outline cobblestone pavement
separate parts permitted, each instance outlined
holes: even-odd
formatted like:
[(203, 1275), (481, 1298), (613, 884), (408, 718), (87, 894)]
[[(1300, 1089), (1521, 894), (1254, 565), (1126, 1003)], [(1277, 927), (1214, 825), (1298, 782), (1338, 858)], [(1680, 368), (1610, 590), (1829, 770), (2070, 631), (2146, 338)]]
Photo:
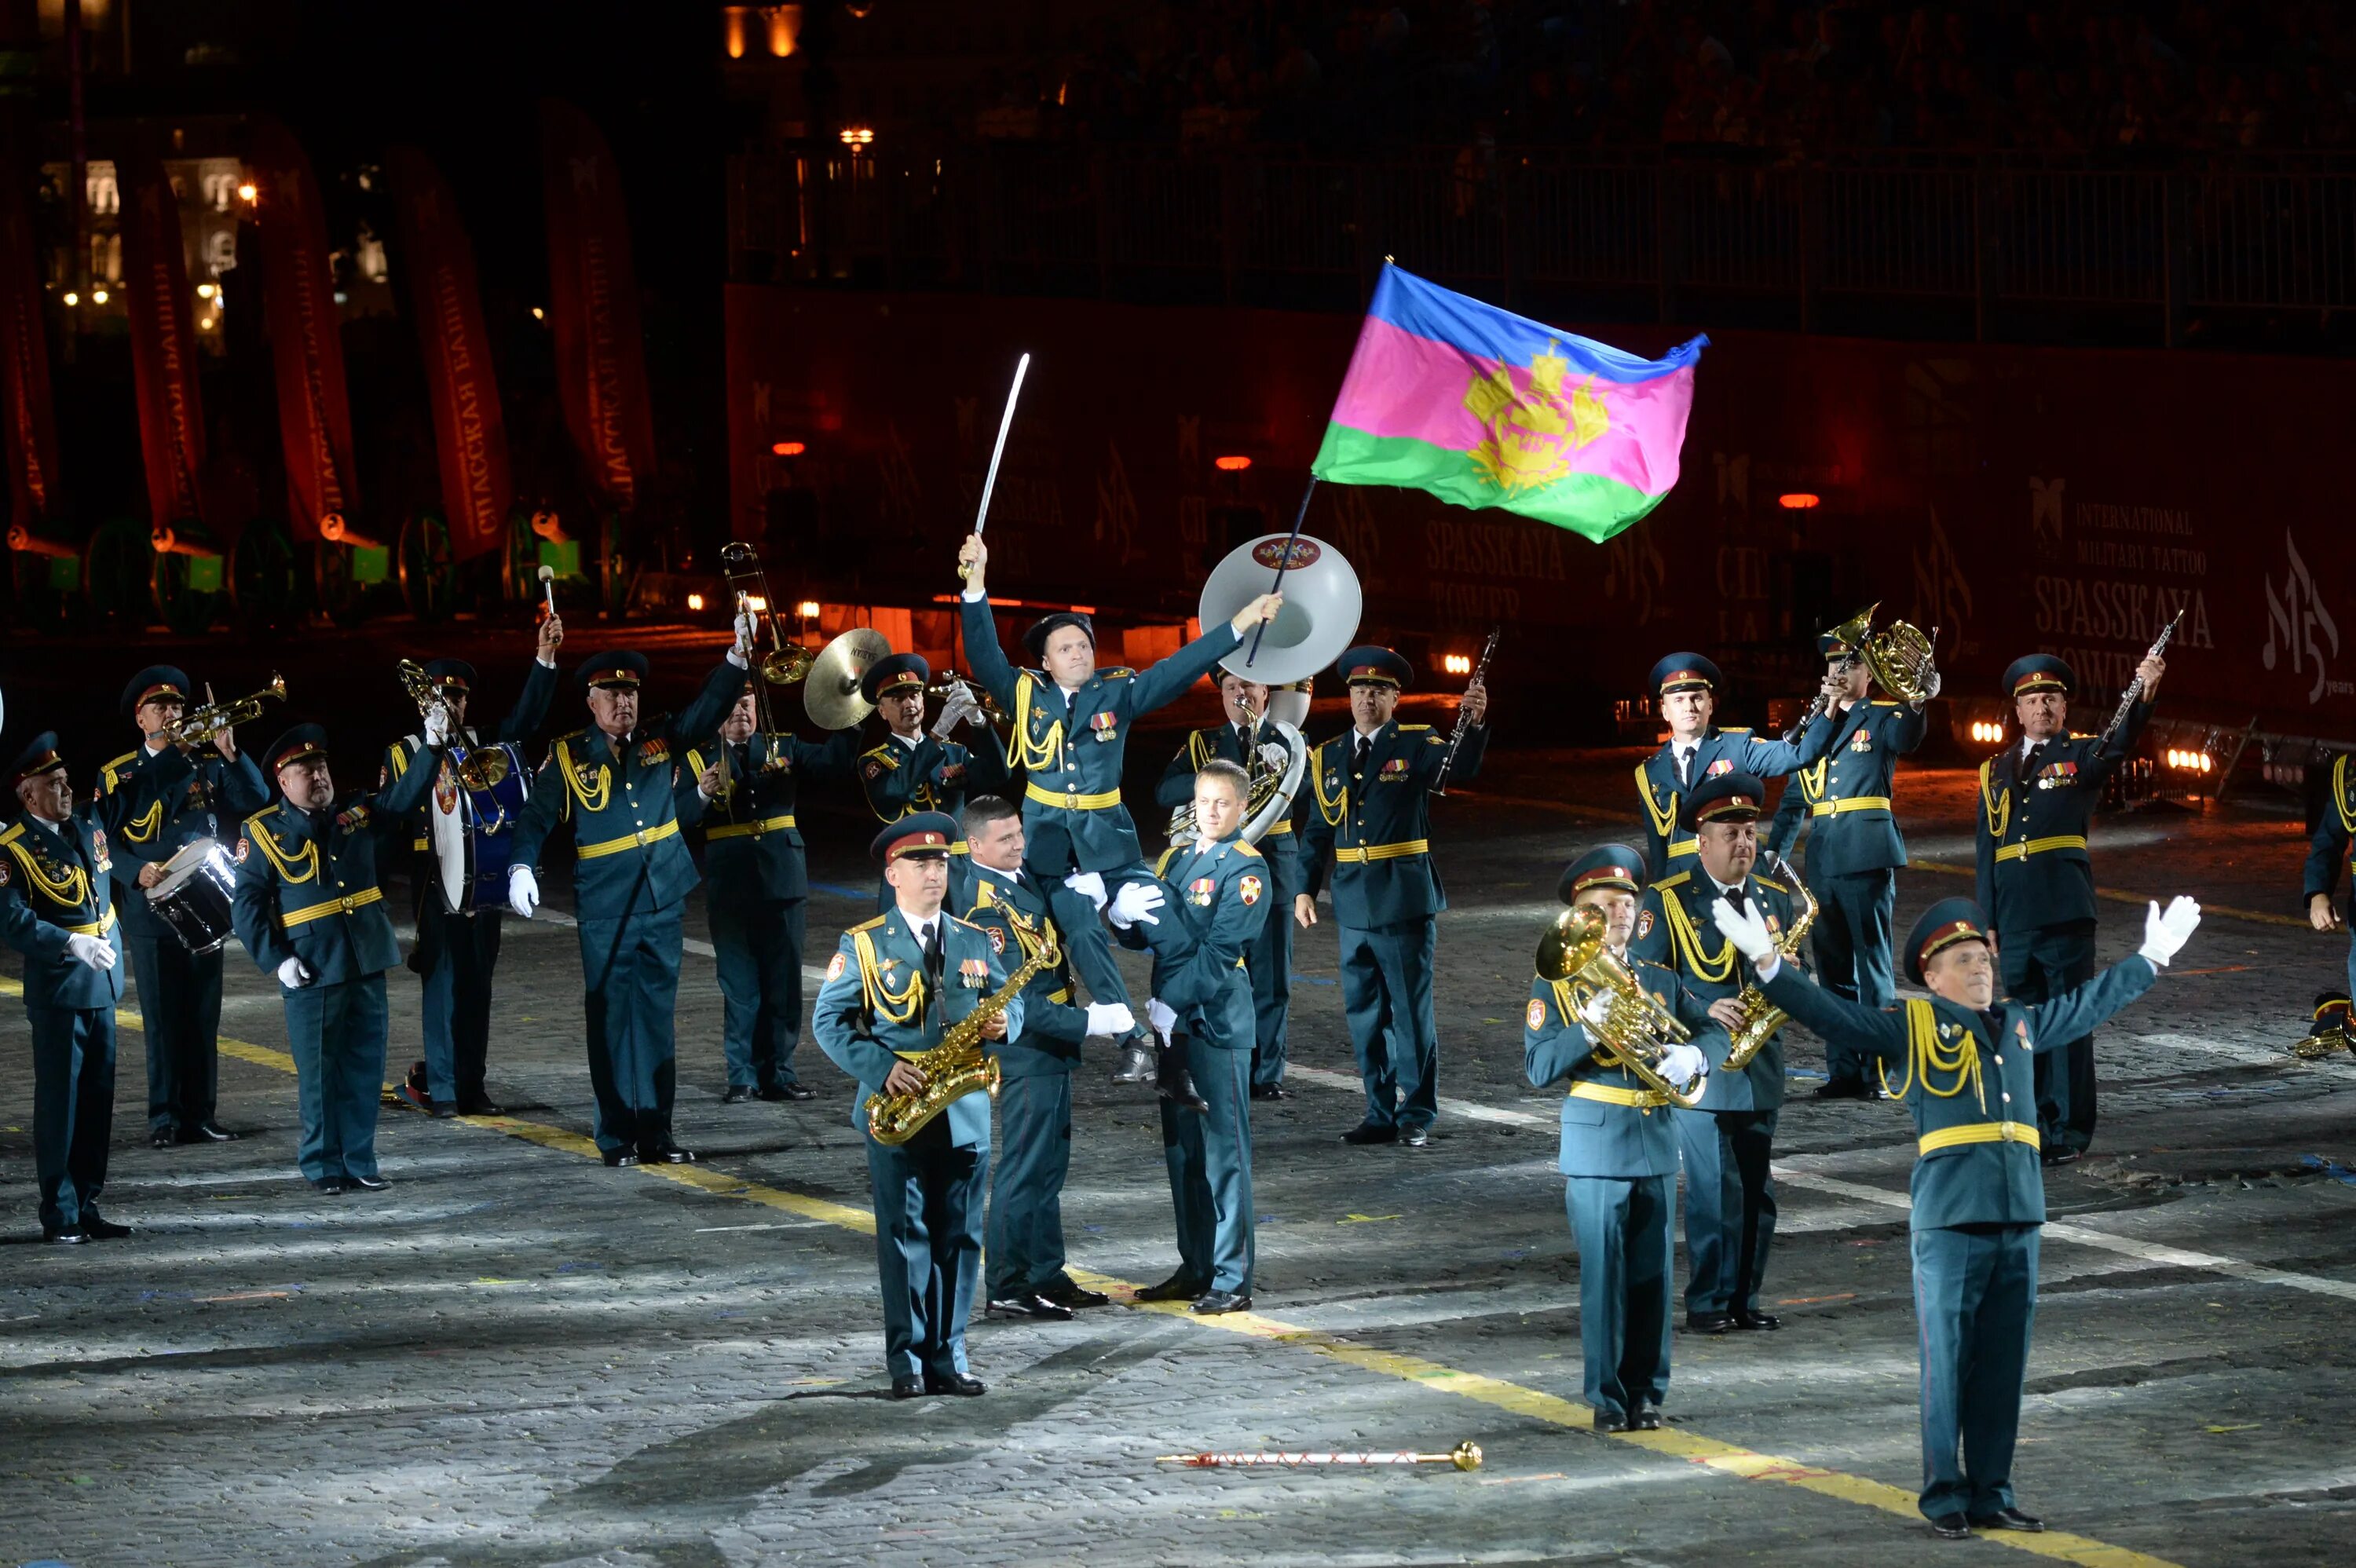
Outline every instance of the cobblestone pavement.
[[(1768, 1291), (1781, 1333), (1677, 1341), (1666, 1432), (1606, 1440), (1583, 1428), (1573, 1253), (1552, 1168), (1554, 1101), (1520, 1083), (1519, 1020), (1533, 940), (1568, 856), (1629, 829), (1628, 753), (1515, 754), (1440, 808), (1440, 859), (1456, 901), (1440, 935), (1444, 1117), (1429, 1149), (1349, 1148), (1335, 1140), (1357, 1115), (1329, 923), (1301, 940), (1293, 1099), (1256, 1106), (1258, 1313), (1213, 1323), (1125, 1306), (1052, 1327), (977, 1322), (970, 1346), (984, 1400), (884, 1400), (865, 1177), (844, 1078), (805, 1045), (815, 1103), (724, 1106), (710, 950), (690, 957), (680, 996), (680, 1133), (708, 1161), (685, 1171), (605, 1170), (584, 1155), (589, 1115), (574, 944), (562, 923), (509, 923), (492, 1079), (516, 1113), (503, 1124), (383, 1113), (386, 1194), (320, 1199), (294, 1171), (294, 1094), (275, 990), (232, 948), (221, 1120), (249, 1134), (237, 1145), (155, 1153), (139, 1138), (143, 1035), (124, 1030), (110, 1214), (137, 1227), (132, 1241), (70, 1250), (33, 1245), (27, 1037), (16, 1000), (0, 997), (0, 1560), (102, 1564), (729, 1565), (778, 1563), (1944, 1563), (2010, 1546), (2088, 1563), (2342, 1561), (2355, 1523), (2356, 1061), (2296, 1064), (2280, 1051), (2346, 949), (2294, 923), (2300, 833), (2287, 804), (2259, 795), (2202, 817), (2154, 811), (2101, 824), (2094, 843), (2104, 884), (2138, 896), (2182, 891), (2265, 918), (2212, 917), (2157, 993), (2103, 1036), (2104, 1116), (2094, 1156), (2056, 1174), (2018, 1480), (2025, 1505), (2072, 1533), (1942, 1546), (1919, 1527), (1915, 1362), (1902, 1210), (1911, 1143), (1894, 1109), (1807, 1099), (1819, 1054), (1803, 1042), (1779, 1138), (1783, 1213)], [(1174, 1260), (1152, 1109), (1104, 1083), (1101, 1061), (1081, 1075), (1067, 1221), (1076, 1265), (1132, 1285), (1161, 1278)], [(1483, 1470), (1180, 1472), (1154, 1456), (1205, 1448), (1444, 1448), (1471, 1438), (1489, 1456)], [(1915, 772), (1901, 785), (1917, 857), (1968, 865), (1968, 774)], [(869, 877), (847, 816), (816, 852), (812, 949), (865, 912)], [(394, 1067), (418, 1053), (414, 977), (394, 972)], [(1902, 876), (1899, 921), (1965, 883), (1929, 867)], [(2105, 904), (2104, 959), (2136, 944), (2139, 910)]]

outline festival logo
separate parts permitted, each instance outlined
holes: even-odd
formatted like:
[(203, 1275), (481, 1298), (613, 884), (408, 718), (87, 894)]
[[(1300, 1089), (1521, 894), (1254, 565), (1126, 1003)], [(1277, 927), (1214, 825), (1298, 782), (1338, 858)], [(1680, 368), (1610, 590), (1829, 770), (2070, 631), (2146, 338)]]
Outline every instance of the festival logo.
[(2285, 537), (2287, 566), (2279, 589), (2270, 572), (2264, 580), (2267, 616), (2267, 639), (2260, 656), (2265, 669), (2274, 671), (2286, 651), (2292, 674), (2305, 674), (2311, 667), (2312, 677), (2307, 697), (2311, 705), (2320, 700), (2327, 688), (2327, 680), (2329, 660), (2340, 651), (2340, 638), (2336, 624), (2322, 603), (2322, 596), (2297, 549), (2292, 533), (2286, 528)]
[(2066, 478), (2043, 479), (2030, 475), (2027, 481), (2030, 494), (2031, 524), (2034, 539), (2040, 548), (2058, 554), (2062, 549), (2064, 528), (2064, 489)]

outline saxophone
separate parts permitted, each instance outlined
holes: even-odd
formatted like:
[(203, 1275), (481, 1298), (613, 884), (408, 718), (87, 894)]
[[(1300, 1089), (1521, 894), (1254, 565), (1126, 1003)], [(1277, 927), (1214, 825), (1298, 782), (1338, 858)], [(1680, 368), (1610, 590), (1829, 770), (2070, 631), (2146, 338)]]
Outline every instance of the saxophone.
[(912, 1094), (874, 1093), (862, 1105), (870, 1135), (878, 1142), (891, 1147), (905, 1144), (954, 1101), (972, 1093), (985, 1091), (994, 1098), (1001, 1083), (1001, 1058), (982, 1049), (981, 1029), (989, 1020), (999, 1016), (1036, 976), (1061, 962), (1060, 946), (1050, 925), (1044, 940), (1011, 976), (1006, 985), (982, 1000), (969, 1015), (947, 1027), (938, 1044), (906, 1061), (926, 1076), (925, 1087)]
[[(1728, 1072), (1743, 1070), (1789, 1019), (1789, 1014), (1772, 1005), (1754, 982), (1747, 984), (1736, 999), (1742, 1015), (1741, 1021), (1730, 1031), (1732, 1044), (1723, 1065)], [(1777, 942), (1778, 952), (1785, 961), (1795, 960), (1818, 911), (1817, 901), (1781, 855), (1772, 858), (1776, 870), (1800, 896), (1801, 914)]]

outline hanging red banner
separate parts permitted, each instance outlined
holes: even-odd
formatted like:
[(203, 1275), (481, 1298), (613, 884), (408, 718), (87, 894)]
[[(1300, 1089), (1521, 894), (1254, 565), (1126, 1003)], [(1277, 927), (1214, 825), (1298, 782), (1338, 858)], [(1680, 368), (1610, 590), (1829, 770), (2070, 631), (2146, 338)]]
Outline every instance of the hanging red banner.
[(461, 560), (503, 548), (512, 492), (508, 447), (472, 251), (452, 193), (430, 161), (415, 148), (391, 149), (386, 159), (396, 207), (399, 267), (405, 274), (428, 380), (452, 551)]
[(41, 279), (21, 179), (23, 168), (12, 142), (0, 149), (0, 427), (4, 427), (12, 539), (20, 529), (28, 539), (62, 514), (58, 449), (43, 319)]
[(541, 103), (543, 184), (551, 277), (551, 315), (559, 388), (569, 432), (586, 465), (588, 481), (608, 505), (626, 510), (634, 507), (655, 468), (654, 438), (626, 208), (617, 168), (602, 136), (585, 113), (557, 100)]
[(150, 156), (120, 162), (124, 176), (122, 222), (123, 275), (141, 441), (154, 532), (160, 549), (172, 539), (177, 526), (204, 522), (201, 486), (206, 460), (205, 424), (177, 196), (160, 164)]
[(307, 156), (289, 131), (274, 121), (257, 124), (252, 151), (253, 176), (258, 188), (255, 219), (264, 275), (263, 302), (273, 362), (292, 531), (298, 540), (317, 539), (324, 517), (350, 517), (359, 503), (351, 421), (322, 201)]

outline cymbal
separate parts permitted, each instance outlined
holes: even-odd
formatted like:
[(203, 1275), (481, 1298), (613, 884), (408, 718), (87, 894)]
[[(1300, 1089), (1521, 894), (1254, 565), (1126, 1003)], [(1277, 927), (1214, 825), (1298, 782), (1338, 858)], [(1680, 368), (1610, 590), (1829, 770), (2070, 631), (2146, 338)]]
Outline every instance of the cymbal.
[(870, 628), (854, 628), (835, 637), (815, 656), (805, 683), (805, 707), (812, 721), (823, 730), (841, 730), (858, 724), (874, 710), (875, 704), (862, 696), (860, 686), (866, 670), (892, 653), (888, 638)]

